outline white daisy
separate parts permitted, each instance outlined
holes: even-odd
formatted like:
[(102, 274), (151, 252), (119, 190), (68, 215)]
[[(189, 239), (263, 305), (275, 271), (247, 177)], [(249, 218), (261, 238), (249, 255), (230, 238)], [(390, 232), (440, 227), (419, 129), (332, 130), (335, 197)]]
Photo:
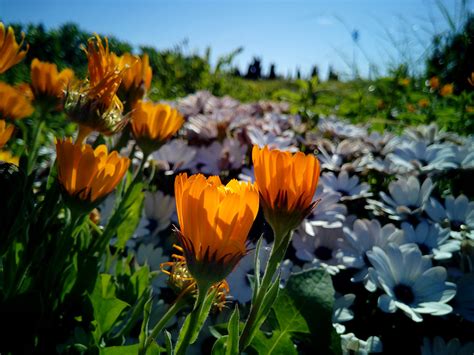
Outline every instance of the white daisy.
[(296, 257), (301, 260), (309, 263), (304, 268), (315, 267), (320, 267), (326, 269), (332, 276), (346, 267), (342, 263), (342, 257), (344, 254), (344, 249), (348, 248), (347, 244), (344, 244), (342, 228), (326, 229), (313, 226), (307, 224), (295, 231), (292, 240), (292, 244), (296, 252)]
[(472, 239), (474, 239), (474, 202), (469, 201), (467, 197), (462, 194), (455, 199), (452, 195), (445, 198), (444, 206), (439, 203), (434, 197), (430, 199), (426, 206), (426, 212), (431, 219), (442, 226), (450, 228), (452, 236), (458, 238), (465, 234)]
[(146, 191), (144, 204), (145, 216), (149, 221), (149, 227), (151, 236), (155, 236), (161, 231), (165, 230), (171, 223), (171, 218), (176, 209), (175, 205), (175, 201), (174, 197), (169, 195), (165, 195), (163, 192), (158, 190), (159, 191), (153, 192)]
[(375, 246), (372, 251), (366, 252), (373, 267), (369, 268), (369, 274), (372, 279), (385, 294), (381, 295), (378, 300), (378, 305), (384, 312), (393, 313), (398, 309), (402, 310), (405, 314), (413, 320), (420, 323), (423, 319), (421, 314), (425, 313), (437, 316), (444, 315), (452, 312), (452, 307), (447, 304), (456, 294), (456, 285), (445, 281), (447, 277), (446, 269), (440, 266), (432, 267), (430, 258), (422, 255), (418, 247), (414, 244), (407, 244), (400, 246), (389, 244), (384, 250)]
[(449, 239), (449, 230), (440, 228), (437, 224), (430, 224), (425, 221), (421, 221), (415, 228), (410, 224), (405, 222), (401, 224), (404, 232), (404, 243), (416, 243), (423, 255), (432, 255), (437, 260), (442, 260), (451, 258), (453, 253), (459, 251), (462, 243), (458, 240)]
[(395, 227), (393, 224), (387, 224), (382, 227), (378, 220), (357, 219), (354, 223), (352, 229), (345, 226), (343, 230), (346, 241), (350, 244), (354, 251), (352, 254), (345, 255), (343, 259), (345, 265), (359, 270), (351, 279), (352, 282), (359, 282), (364, 281), (365, 287), (371, 291), (375, 291), (376, 287), (368, 277), (368, 269), (371, 265), (366, 253), (376, 246), (384, 249), (390, 242), (399, 245), (403, 242), (403, 232)]
[(349, 177), (348, 171), (341, 171), (337, 176), (331, 172), (325, 173), (320, 177), (320, 181), (322, 185), (324, 191), (331, 191), (338, 192), (342, 194), (341, 200), (352, 200), (366, 197), (371, 196), (370, 190), (370, 186), (366, 183), (359, 183), (359, 179), (356, 175)]
[(375, 211), (373, 212), (380, 215), (380, 211), (387, 213), (391, 219), (398, 220), (403, 220), (411, 216), (417, 216), (423, 211), (427, 203), (429, 197), (434, 186), (431, 179), (427, 178), (420, 187), (420, 185), (418, 178), (414, 176), (410, 176), (408, 179), (401, 177), (396, 181), (390, 183), (388, 188), (390, 195), (389, 195), (384, 192), (380, 192), (381, 201), (373, 200), (369, 200), (369, 205), (366, 207)]

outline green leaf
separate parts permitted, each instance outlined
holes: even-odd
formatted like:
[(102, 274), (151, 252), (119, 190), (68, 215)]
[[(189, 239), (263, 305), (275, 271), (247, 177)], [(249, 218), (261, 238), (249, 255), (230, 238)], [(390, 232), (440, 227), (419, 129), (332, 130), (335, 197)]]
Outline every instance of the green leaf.
[[(292, 300), (294, 305), (306, 321), (314, 347), (326, 354), (341, 354), (340, 344), (338, 344), (338, 337), (334, 335), (335, 331), (332, 325), (332, 317), (334, 298), (334, 290), (330, 276), (326, 271), (319, 269), (312, 269), (291, 275), (287, 283), (286, 288), (287, 293)], [(279, 309), (277, 315), (277, 319), (285, 314)]]
[(278, 297), (273, 305), (271, 316), (268, 318), (273, 327), (283, 332), (309, 334), (310, 332), (305, 319), (300, 312), (300, 310), (295, 303), (293, 299), (289, 296), (287, 291), (284, 289), (279, 292)]
[(102, 235), (102, 239), (99, 245), (99, 251), (109, 244), (110, 239), (114, 236), (117, 236), (117, 243), (116, 247), (119, 249), (123, 249), (127, 241), (132, 235), (138, 225), (143, 207), (144, 195), (142, 191), (143, 187), (143, 183), (139, 182), (128, 187), (126, 192), (122, 199), (118, 202), (118, 206), (111, 217)]
[(134, 345), (118, 346), (109, 347), (101, 349), (100, 354), (103, 355), (112, 355), (133, 354), (138, 354), (139, 344), (132, 344)]
[(274, 330), (269, 338), (263, 332), (259, 332), (255, 335), (251, 344), (252, 348), (255, 349), (258, 354), (273, 355), (279, 354), (284, 355), (288, 355), (297, 354), (297, 351), (291, 339), (290, 333), (277, 330)]
[(141, 330), (139, 336), (139, 340), (140, 348), (143, 348), (148, 334), (148, 329), (150, 316), (153, 302), (153, 299), (152, 292), (150, 292), (150, 296), (147, 302), (145, 303), (143, 313), (143, 321), (141, 326)]
[(228, 339), (226, 343), (226, 355), (233, 355), (239, 353), (239, 338), (240, 334), (239, 327), (239, 320), (240, 318), (238, 306), (236, 304), (234, 311), (231, 316), (228, 325)]
[(279, 274), (270, 287), (265, 295), (264, 294), (263, 300), (258, 312), (255, 323), (250, 333), (249, 337), (250, 341), (259, 330), (266, 319), (267, 316), (270, 311), (275, 299), (277, 299), (280, 288), (280, 279)]
[(169, 355), (173, 355), (173, 347), (171, 333), (166, 330), (164, 330), (165, 337), (166, 353)]
[(271, 354), (290, 353), (297, 353), (292, 340), (295, 335), (304, 334), (309, 334), (310, 332), (305, 319), (301, 314), (293, 299), (289, 296), (285, 289), (279, 291), (278, 296), (272, 307), (272, 311), (268, 318), (270, 324), (273, 330), (270, 336), (266, 336), (263, 332), (258, 332), (250, 345), (259, 353)]
[(227, 335), (223, 336), (221, 336), (213, 345), (211, 354), (214, 355), (225, 355), (226, 353), (226, 345), (228, 341), (229, 336)]
[[(203, 325), (207, 318), (211, 308), (214, 301), (217, 290), (217, 288), (208, 293), (203, 303), (196, 325), (192, 331), (193, 332), (191, 336), (189, 344), (193, 344), (196, 340)], [(184, 336), (187, 332), (191, 322), (192, 312), (186, 318), (180, 331), (178, 339), (175, 345), (176, 352), (179, 352), (182, 345), (182, 341), (184, 340)]]
[(105, 274), (100, 274), (95, 287), (93, 293), (89, 295), (93, 308), (93, 312), (97, 328), (95, 334), (96, 340), (98, 341), (102, 335), (109, 331), (112, 328), (124, 309), (129, 306), (127, 303), (115, 297), (114, 288), (111, 279), (111, 275)]

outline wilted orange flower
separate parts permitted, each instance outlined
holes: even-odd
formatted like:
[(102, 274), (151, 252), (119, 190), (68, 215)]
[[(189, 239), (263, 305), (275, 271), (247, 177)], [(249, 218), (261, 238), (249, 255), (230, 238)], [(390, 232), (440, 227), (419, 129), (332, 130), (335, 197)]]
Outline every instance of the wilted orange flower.
[(11, 152), (7, 151), (4, 151), (0, 150), (0, 161), (1, 161), (13, 164), (17, 166), (19, 165), (19, 157), (15, 156), (12, 155)]
[(112, 56), (116, 65), (122, 74), (122, 81), (118, 93), (119, 98), (125, 103), (126, 111), (130, 111), (138, 100), (142, 99), (151, 86), (152, 74), (152, 70), (149, 64), (149, 59), (147, 54), (144, 54), (142, 58), (133, 55), (129, 53), (126, 53), (119, 57), (112, 53)]
[(31, 87), (35, 100), (50, 103), (53, 108), (59, 104), (65, 93), (65, 90), (67, 86), (74, 77), (74, 72), (70, 69), (65, 69), (60, 72), (59, 73), (56, 64), (41, 61), (36, 58), (31, 62)]
[(0, 22), (0, 74), (4, 73), (11, 67), (15, 65), (21, 61), (25, 56), (28, 50), (28, 44), (25, 50), (20, 50), (22, 46), (24, 38), (24, 34), (22, 34), (23, 38), (19, 45), (16, 41), (14, 32), (12, 27), (9, 27), (7, 31), (5, 31), (4, 23)]
[(11, 136), (14, 130), (14, 126), (10, 124), (3, 120), (0, 120), (0, 148), (1, 148), (7, 143)]
[(473, 86), (474, 86), (474, 72), (472, 72), (470, 77), (468, 79), (469, 84)]
[(165, 104), (154, 104), (150, 102), (139, 101), (136, 105), (134, 111), (132, 112), (131, 129), (134, 137), (144, 152), (150, 153), (158, 148), (180, 129), (184, 122), (184, 120), (177, 110)]
[(189, 177), (185, 173), (177, 176), (175, 180), (175, 193), (177, 213), (180, 227), (178, 238), (183, 249), (188, 269), (200, 287), (207, 287), (224, 279), (247, 252), (246, 244), (248, 234), (257, 214), (259, 206), (259, 199), (257, 190), (252, 184), (235, 180), (231, 180), (227, 185), (223, 185), (217, 175), (207, 178), (200, 174)]
[(439, 78), (435, 76), (433, 76), (433, 77), (429, 79), (428, 83), (431, 88), (431, 89), (435, 90), (438, 89), (438, 88), (440, 84)]
[[(293, 229), (297, 227), (306, 216), (311, 212), (315, 205), (313, 198), (318, 182), (320, 171), (320, 165), (318, 159), (312, 154), (306, 155), (300, 152), (293, 154), (284, 151), (270, 150), (266, 145), (262, 150), (255, 144), (252, 153), (252, 158), (254, 166), (256, 184), (260, 195), (260, 199), (265, 217), (268, 222), (272, 227), (276, 238), (283, 238)], [(279, 243), (280, 239), (274, 242)]]
[(444, 97), (452, 95), (454, 86), (452, 85), (454, 84), (444, 84), (440, 90), (440, 95)]
[(414, 110), (416, 110), (414, 105), (410, 103), (409, 103), (405, 106), (407, 107), (407, 111), (412, 113), (416, 111)]
[(122, 116), (123, 106), (120, 100), (116, 94), (121, 82), (121, 73), (116, 67), (110, 54), (107, 40), (105, 40), (106, 45), (104, 46), (99, 36), (89, 39), (87, 49), (89, 81), (74, 89), (67, 92), (65, 107), (66, 111), (71, 119), (79, 124), (83, 130), (96, 131), (106, 135), (110, 135), (122, 129), (127, 123), (126, 117)]
[(128, 158), (119, 156), (115, 150), (109, 154), (105, 145), (100, 145), (94, 149), (89, 144), (74, 144), (70, 138), (56, 141), (57, 160), (58, 180), (66, 196), (72, 198), (73, 202), (81, 204), (90, 212), (94, 204), (96, 204), (108, 195), (113, 190), (123, 177), (129, 166), (130, 162)]
[(425, 98), (418, 100), (418, 104), (421, 108), (425, 108), (429, 106), (429, 100)]
[(0, 119), (15, 120), (21, 119), (29, 116), (33, 113), (34, 109), (30, 102), (21, 91), (2, 82), (0, 82)]

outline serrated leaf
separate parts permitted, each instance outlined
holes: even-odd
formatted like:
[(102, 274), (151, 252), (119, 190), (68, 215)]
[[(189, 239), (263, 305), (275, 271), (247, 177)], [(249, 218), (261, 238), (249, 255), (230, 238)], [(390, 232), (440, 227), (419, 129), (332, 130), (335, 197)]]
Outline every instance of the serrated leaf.
[(333, 342), (334, 330), (332, 323), (332, 317), (334, 298), (334, 290), (330, 275), (325, 271), (321, 269), (311, 269), (298, 273), (292, 274), (289, 279), (286, 285), (286, 291), (306, 321), (314, 347), (326, 354), (341, 354), (340, 345), (337, 344), (337, 338)]

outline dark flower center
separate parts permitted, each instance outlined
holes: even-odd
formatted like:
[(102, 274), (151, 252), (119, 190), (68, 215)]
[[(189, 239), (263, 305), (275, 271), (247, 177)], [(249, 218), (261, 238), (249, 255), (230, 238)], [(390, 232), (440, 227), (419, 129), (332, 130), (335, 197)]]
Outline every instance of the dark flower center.
[(406, 304), (410, 304), (414, 301), (415, 297), (411, 287), (408, 286), (403, 284), (399, 284), (394, 287), (394, 293), (397, 300)]
[(460, 232), (463, 225), (463, 222), (459, 221), (452, 220), (450, 223), (451, 230), (456, 232)]
[(319, 246), (315, 251), (315, 255), (317, 259), (324, 261), (330, 260), (332, 257), (332, 250), (329, 248), (325, 246)]
[(422, 243), (423, 244), (418, 244), (418, 246), (423, 255), (427, 255), (430, 254), (430, 249), (426, 244)]

